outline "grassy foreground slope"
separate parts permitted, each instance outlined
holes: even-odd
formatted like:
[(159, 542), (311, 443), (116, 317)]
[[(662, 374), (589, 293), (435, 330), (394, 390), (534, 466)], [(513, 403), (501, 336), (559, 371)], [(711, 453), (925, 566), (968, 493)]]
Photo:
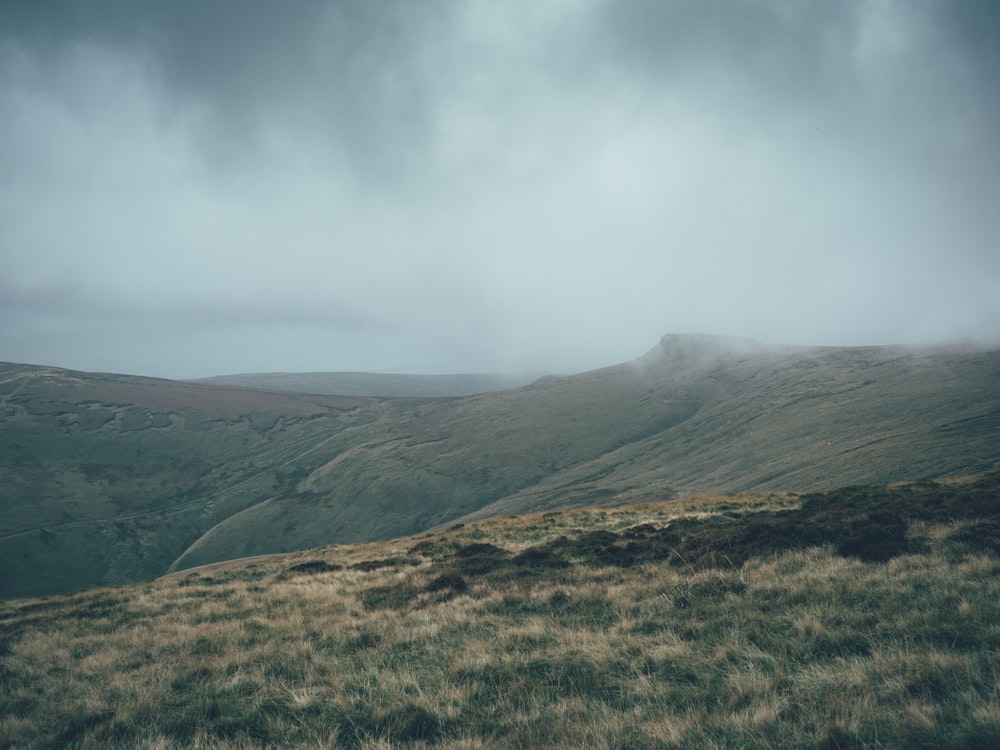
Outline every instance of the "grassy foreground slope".
[(319, 550), (251, 563), (218, 564), (151, 582), (55, 598), (0, 602), (0, 747), (331, 748), (979, 748), (1000, 746), (1000, 474), (973, 481), (851, 488), (805, 496), (703, 497), (606, 509), (580, 509), (477, 522), (432, 535)]

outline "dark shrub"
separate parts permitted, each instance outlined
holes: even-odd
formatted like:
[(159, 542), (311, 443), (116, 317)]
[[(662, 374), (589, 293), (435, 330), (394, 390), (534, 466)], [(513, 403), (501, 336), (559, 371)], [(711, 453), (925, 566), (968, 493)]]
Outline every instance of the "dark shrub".
[(419, 554), (423, 556), (431, 556), (438, 550), (439, 546), (436, 542), (429, 540), (423, 540), (414, 545), (408, 550), (408, 554)]
[(603, 530), (595, 530), (583, 534), (575, 538), (560, 537), (544, 546), (555, 553), (578, 559), (582, 563), (593, 566), (634, 564), (634, 555), (626, 554), (623, 547), (619, 545), (620, 537), (611, 531)]
[(647, 523), (631, 527), (623, 532), (622, 536), (631, 539), (643, 539), (649, 537), (657, 532), (657, 527)]
[(420, 594), (420, 590), (411, 584), (400, 584), (389, 586), (377, 586), (361, 592), (361, 599), (364, 606), (368, 609), (399, 609), (407, 605)]
[(500, 559), (507, 556), (507, 551), (502, 548), (496, 546), (488, 543), (471, 543), (458, 549), (455, 554), (457, 558), (467, 559), (472, 558), (485, 558)]
[(546, 569), (556, 569), (569, 567), (570, 563), (550, 548), (542, 546), (526, 548), (512, 560), (513, 565), (523, 568)]
[(396, 557), (377, 560), (362, 561), (351, 566), (352, 570), (367, 572), (383, 568), (394, 567), (400, 567), (404, 565), (413, 566), (419, 565), (420, 561), (408, 558), (400, 558)]
[(456, 592), (462, 592), (468, 590), (468, 585), (465, 579), (460, 575), (456, 573), (445, 573), (433, 579), (426, 585), (425, 590), (429, 592), (434, 592), (448, 590)]
[(965, 544), (977, 551), (995, 554), (1000, 554), (1000, 521), (994, 520), (975, 521), (968, 526), (956, 532), (949, 537), (951, 540)]
[(906, 535), (907, 525), (899, 516), (886, 513), (874, 513), (868, 517), (854, 522), (841, 533), (837, 541), (837, 552), (843, 556), (854, 557), (866, 562), (885, 562), (910, 550)]
[(453, 564), (459, 571), (468, 575), (481, 575), (499, 569), (509, 557), (509, 553), (505, 550), (489, 543), (473, 543), (460, 548), (456, 551)]
[(400, 743), (417, 741), (434, 743), (441, 737), (443, 730), (443, 725), (441, 720), (438, 716), (424, 708), (416, 705), (408, 704), (393, 710), (384, 716), (379, 723), (384, 724), (385, 732), (392, 742)]
[(294, 572), (311, 574), (341, 570), (344, 566), (337, 564), (331, 564), (319, 559), (313, 559), (290, 566), (289, 570)]

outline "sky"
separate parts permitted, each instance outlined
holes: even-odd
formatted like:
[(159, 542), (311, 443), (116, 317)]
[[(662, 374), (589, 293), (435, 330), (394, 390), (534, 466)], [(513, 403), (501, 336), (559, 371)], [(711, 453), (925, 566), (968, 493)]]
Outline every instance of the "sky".
[(668, 333), (711, 333), (802, 345), (1000, 343), (1000, 2), (975, 0), (292, 0), (4, 0), (0, 5), (0, 360), (175, 378), (269, 371), (486, 372), (575, 372), (633, 359)]

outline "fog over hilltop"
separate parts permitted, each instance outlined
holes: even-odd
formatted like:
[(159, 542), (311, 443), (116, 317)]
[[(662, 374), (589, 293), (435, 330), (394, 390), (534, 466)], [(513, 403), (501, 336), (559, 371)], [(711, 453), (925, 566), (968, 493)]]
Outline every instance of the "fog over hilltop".
[(988, 0), (795, 0), (513, 0), (233, 2), (10, 0), (0, 5), (0, 360), (180, 378), (251, 372), (576, 372), (630, 359), (666, 331), (717, 333), (796, 346), (1000, 342), (1000, 211), (1000, 101), (998, 95), (1000, 7)]

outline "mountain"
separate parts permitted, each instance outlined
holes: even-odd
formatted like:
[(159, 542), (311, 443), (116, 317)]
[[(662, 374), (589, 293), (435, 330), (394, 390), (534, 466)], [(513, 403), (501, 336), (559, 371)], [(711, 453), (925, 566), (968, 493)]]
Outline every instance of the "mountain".
[(197, 383), (269, 390), (301, 392), (315, 394), (387, 397), (433, 397), (462, 396), (502, 390), (526, 385), (537, 377), (505, 374), (399, 374), (348, 372), (313, 372), (309, 373), (252, 373), (217, 376), (190, 381)]
[(610, 505), (706, 492), (815, 491), (845, 485), (976, 474), (1000, 467), (1000, 350), (881, 347), (776, 347), (747, 340), (667, 335), (651, 351), (632, 362), (498, 392), (451, 398), (369, 398), (277, 392), (15, 365), (0, 366), (0, 414), (2, 431), (0, 545), (4, 597), (67, 591), (100, 583), (119, 583), (225, 559), (405, 535), (487, 516), (587, 505)]

